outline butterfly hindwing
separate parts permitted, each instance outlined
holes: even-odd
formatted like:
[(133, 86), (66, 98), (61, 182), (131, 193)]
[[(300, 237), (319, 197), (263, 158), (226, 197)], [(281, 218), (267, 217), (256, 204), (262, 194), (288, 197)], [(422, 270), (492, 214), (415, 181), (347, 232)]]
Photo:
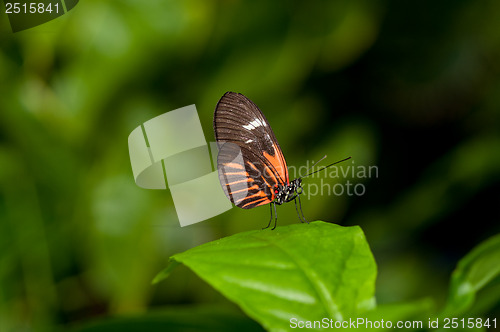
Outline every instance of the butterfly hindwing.
[(265, 117), (255, 104), (243, 95), (231, 92), (227, 92), (220, 100), (215, 110), (214, 121), (215, 136), (219, 147), (218, 162), (219, 178), (226, 195), (236, 206), (247, 209), (272, 202), (275, 197), (274, 189), (276, 185), (285, 185), (289, 183), (287, 166), (279, 145), (271, 128)]
[(249, 162), (242, 150), (237, 144), (227, 142), (222, 144), (219, 148), (218, 162), (219, 178), (226, 196), (236, 205), (242, 208), (248, 209), (256, 206), (270, 203), (275, 198), (272, 189), (272, 184), (274, 184), (270, 178), (262, 175), (260, 169), (253, 163)]

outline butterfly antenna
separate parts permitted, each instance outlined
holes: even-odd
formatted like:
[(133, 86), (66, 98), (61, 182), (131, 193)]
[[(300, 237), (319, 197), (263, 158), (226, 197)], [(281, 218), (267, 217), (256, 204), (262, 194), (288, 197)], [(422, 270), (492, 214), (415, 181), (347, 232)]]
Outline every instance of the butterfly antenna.
[(314, 168), (315, 165), (316, 167), (316, 165), (327, 157), (327, 155), (325, 155), (315, 163), (313, 164), (311, 168)]
[[(316, 165), (327, 157), (327, 155), (324, 155), (323, 157), (316, 162), (309, 168), (308, 168), (306, 172), (310, 170), (311, 169), (313, 169)], [(301, 178), (303, 177), (298, 177)]]
[[(310, 173), (304, 176), (300, 177), (301, 179), (309, 176), (315, 173), (320, 172), (320, 171), (330, 167), (334, 165), (345, 161), (351, 159), (351, 157), (349, 157), (344, 159), (331, 164), (324, 167), (320, 169)], [(327, 156), (325, 155), (320, 161), (324, 159)], [(316, 162), (315, 166), (317, 164)], [(313, 166), (314, 168), (314, 165)]]

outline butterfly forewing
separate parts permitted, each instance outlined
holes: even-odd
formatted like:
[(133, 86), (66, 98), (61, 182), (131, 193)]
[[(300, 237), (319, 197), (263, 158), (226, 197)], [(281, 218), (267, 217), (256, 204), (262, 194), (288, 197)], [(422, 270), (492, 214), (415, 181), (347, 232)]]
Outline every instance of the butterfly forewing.
[(272, 202), (275, 197), (274, 188), (278, 185), (286, 186), (289, 182), (287, 166), (279, 145), (271, 128), (265, 117), (255, 104), (243, 95), (231, 92), (227, 92), (220, 100), (215, 110), (214, 121), (215, 136), (219, 147), (219, 152), (217, 161), (220, 181), (227, 197), (237, 206), (246, 209)]

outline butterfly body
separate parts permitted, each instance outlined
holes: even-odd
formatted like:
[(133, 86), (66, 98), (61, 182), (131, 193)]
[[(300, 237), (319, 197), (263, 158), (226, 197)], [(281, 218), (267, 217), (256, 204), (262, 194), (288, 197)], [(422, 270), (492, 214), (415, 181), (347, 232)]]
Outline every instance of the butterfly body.
[(301, 179), (297, 178), (288, 184), (284, 186), (279, 185), (278, 187), (275, 191), (276, 197), (274, 201), (272, 201), (279, 205), (280, 205), (284, 203), (289, 202), (293, 200), (299, 195), (302, 193)]

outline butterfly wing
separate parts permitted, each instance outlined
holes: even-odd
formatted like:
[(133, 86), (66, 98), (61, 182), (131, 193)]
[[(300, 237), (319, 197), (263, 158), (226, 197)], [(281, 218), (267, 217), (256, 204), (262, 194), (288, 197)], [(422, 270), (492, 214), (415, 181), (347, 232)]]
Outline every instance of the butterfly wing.
[(256, 105), (242, 94), (227, 92), (218, 102), (214, 116), (214, 123), (215, 137), (219, 147), (219, 154), (217, 159), (220, 182), (227, 197), (238, 207), (247, 209), (270, 203), (275, 199), (274, 189), (276, 185), (287, 185), (289, 180), (286, 162), (273, 132), (266, 118)]

